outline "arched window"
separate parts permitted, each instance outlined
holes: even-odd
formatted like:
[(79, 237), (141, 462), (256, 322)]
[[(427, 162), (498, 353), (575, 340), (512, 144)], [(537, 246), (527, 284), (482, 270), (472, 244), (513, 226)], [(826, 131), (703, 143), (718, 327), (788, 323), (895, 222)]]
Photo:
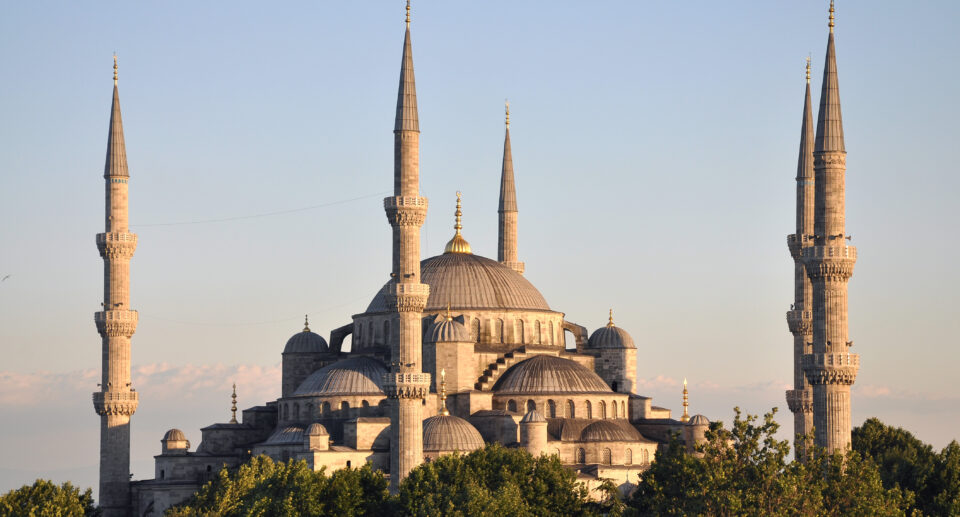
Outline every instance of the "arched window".
[(331, 406), (329, 402), (324, 402), (321, 407), (321, 414), (326, 414), (330, 412), (331, 410)]
[(591, 419), (593, 418), (592, 409), (592, 405), (590, 401), (586, 401), (586, 418)]
[(604, 448), (602, 454), (602, 463), (606, 465), (610, 465), (612, 462), (612, 456), (611, 449), (607, 448)]
[(599, 417), (602, 419), (607, 419), (606, 404), (604, 401), (600, 401), (598, 406), (599, 412)]
[(368, 334), (367, 339), (369, 344), (374, 344), (376, 340), (373, 321), (370, 321), (368, 325)]
[(536, 321), (534, 327), (534, 334), (533, 339), (535, 343), (540, 344), (542, 339), (541, 334), (541, 325), (539, 321)]
[(549, 321), (549, 327), (548, 344), (553, 344), (555, 336), (555, 333), (554, 324), (552, 320), (550, 323)]
[(534, 411), (537, 409), (536, 403), (535, 401), (531, 399), (532, 400), (528, 400), (526, 406), (526, 410), (527, 412)]
[(343, 411), (345, 411), (349, 409), (350, 407), (350, 405), (348, 401), (342, 401), (340, 405), (340, 409)]
[(160, 478), (162, 481), (165, 477), (165, 472), (162, 468)]
[(611, 405), (612, 414), (612, 418), (616, 419), (617, 417), (618, 419), (618, 405), (617, 401), (613, 401)]
[(390, 334), (390, 322), (391, 321), (387, 320), (383, 322), (383, 342), (386, 346), (391, 342)]
[(474, 341), (479, 343), (481, 335), (480, 330), (480, 318), (476, 318), (472, 320), (472, 327), (471, 334)]
[(548, 403), (548, 416), (551, 418), (556, 418), (556, 403), (552, 400), (548, 400), (547, 405)]
[(575, 405), (573, 401), (571, 400), (567, 400), (567, 412), (566, 416), (569, 418), (575, 418), (576, 414), (575, 409)]
[(649, 454), (648, 450), (643, 450), (642, 453), (642, 460), (644, 465), (649, 464)]
[(369, 402), (366, 400), (362, 400), (361, 406), (364, 408), (369, 408), (370, 406)]
[(494, 337), (494, 341), (498, 341), (501, 343), (505, 343), (504, 330), (504, 321), (501, 319), (496, 319), (496, 327), (495, 331), (496, 335)]
[(283, 409), (283, 419), (285, 420), (289, 420), (289, 404), (284, 404)]
[(300, 417), (300, 408), (299, 403), (294, 403), (294, 407), (293, 412), (295, 421), (298, 421)]
[(627, 448), (625, 452), (625, 464), (628, 465), (632, 465), (633, 461), (633, 456), (632, 449)]
[(307, 420), (309, 420), (313, 419), (313, 404), (311, 403), (306, 403), (305, 408), (305, 416)]
[(582, 464), (586, 463), (585, 453), (585, 449), (581, 448), (580, 447), (577, 451), (576, 461), (578, 464)]
[(516, 323), (517, 325), (516, 338), (518, 344), (525, 344), (524, 327), (524, 322), (518, 319)]
[(507, 404), (507, 411), (516, 413), (515, 412), (517, 411), (517, 406), (516, 401), (512, 400), (509, 400)]

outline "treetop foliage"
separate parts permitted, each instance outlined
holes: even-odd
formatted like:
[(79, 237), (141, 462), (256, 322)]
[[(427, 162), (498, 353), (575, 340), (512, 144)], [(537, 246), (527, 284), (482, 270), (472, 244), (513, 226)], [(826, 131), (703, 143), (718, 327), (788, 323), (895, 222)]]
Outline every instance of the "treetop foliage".
[(18, 489), (10, 491), (0, 496), (0, 517), (89, 517), (101, 515), (99, 511), (93, 504), (92, 490), (88, 488), (81, 494), (80, 489), (67, 482), (59, 486), (49, 480), (39, 479), (32, 485), (25, 485)]

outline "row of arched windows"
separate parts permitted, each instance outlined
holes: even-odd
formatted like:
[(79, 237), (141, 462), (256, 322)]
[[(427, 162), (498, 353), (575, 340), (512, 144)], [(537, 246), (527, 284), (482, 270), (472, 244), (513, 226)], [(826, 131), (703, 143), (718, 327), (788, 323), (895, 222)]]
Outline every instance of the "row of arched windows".
[(366, 326), (361, 323), (355, 326), (355, 330), (354, 341), (359, 345), (382, 345), (388, 342), (391, 330), (390, 320), (384, 320), (378, 330), (373, 321), (369, 321)]
[[(475, 342), (479, 342), (485, 337), (487, 342), (500, 343), (536, 344), (553, 345), (558, 339), (561, 344), (563, 338), (556, 335), (556, 328), (553, 321), (545, 323), (535, 319), (531, 324), (519, 319), (513, 323), (512, 336), (507, 335), (504, 319), (487, 320), (483, 323), (480, 318), (469, 318), (468, 327), (471, 331), (471, 337)], [(356, 324), (353, 337), (356, 344), (366, 346), (387, 344), (391, 330), (390, 320), (386, 320), (379, 326), (372, 321)], [(484, 336), (483, 330), (489, 335)]]
[[(344, 400), (332, 406), (330, 402), (324, 402), (318, 405), (308, 402), (302, 405), (298, 402), (283, 402), (280, 407), (281, 421), (293, 421), (310, 420), (328, 415), (336, 408), (341, 411), (348, 411), (351, 407), (349, 401)], [(359, 408), (370, 408), (370, 403), (366, 400), (362, 400)]]
[[(600, 457), (598, 463), (606, 465), (613, 464), (612, 452), (610, 448), (605, 448), (600, 451)], [(577, 448), (575, 462), (579, 464), (583, 464), (587, 463), (587, 457), (585, 448)], [(628, 447), (624, 453), (624, 465), (634, 465), (633, 450)], [(643, 448), (640, 452), (641, 465), (645, 465), (649, 464), (649, 451)]]
[[(506, 410), (516, 413), (521, 406), (525, 413), (530, 411), (539, 409), (543, 411), (547, 418), (578, 418), (576, 406), (573, 400), (567, 400), (563, 407), (559, 409), (554, 399), (546, 400), (546, 407), (539, 407), (533, 399), (527, 400), (525, 404), (520, 401), (511, 399), (507, 401)], [(596, 403), (596, 417), (593, 403), (587, 399), (584, 405), (585, 413), (579, 417), (588, 419), (597, 418), (603, 419), (612, 418), (628, 418), (625, 401), (619, 401), (615, 400), (608, 403), (602, 400)], [(563, 413), (559, 413), (562, 408)]]

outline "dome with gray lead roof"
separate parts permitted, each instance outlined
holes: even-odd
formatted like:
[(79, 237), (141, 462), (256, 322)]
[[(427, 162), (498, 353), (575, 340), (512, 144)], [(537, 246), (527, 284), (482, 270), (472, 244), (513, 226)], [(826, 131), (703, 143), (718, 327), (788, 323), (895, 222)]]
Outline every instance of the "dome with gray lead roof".
[(709, 426), (710, 422), (705, 416), (701, 414), (697, 414), (691, 418), (686, 422), (686, 425), (691, 426)]
[(304, 434), (308, 436), (322, 436), (329, 435), (328, 431), (322, 424), (318, 423), (311, 423), (307, 428)]
[(591, 424), (584, 428), (581, 434), (580, 440), (587, 442), (633, 441), (637, 441), (641, 439), (639, 433), (628, 424), (624, 425), (619, 424), (611, 420), (600, 420)]
[(283, 351), (284, 354), (293, 353), (320, 353), (328, 351), (328, 345), (325, 339), (321, 336), (306, 329), (289, 338)]
[(636, 347), (632, 338), (627, 331), (614, 325), (612, 319), (612, 311), (610, 320), (607, 325), (596, 330), (589, 338), (587, 347), (597, 349), (603, 348), (610, 349), (635, 349)]
[(493, 386), (493, 391), (497, 394), (578, 393), (612, 393), (610, 387), (593, 371), (574, 361), (550, 355), (537, 355), (514, 365), (503, 374)]
[[(539, 291), (524, 277), (509, 267), (496, 261), (477, 255), (465, 253), (447, 253), (421, 261), (421, 282), (430, 286), (430, 293), (424, 312), (442, 312), (448, 307), (455, 310), (503, 310), (508, 309), (550, 311), (548, 304)], [(366, 313), (387, 312), (391, 310), (381, 289), (367, 308)]]
[(428, 452), (451, 451), (469, 452), (484, 447), (484, 441), (480, 433), (472, 424), (461, 418), (451, 415), (438, 415), (426, 419), (423, 423), (423, 450)]
[(386, 367), (378, 360), (365, 356), (355, 356), (329, 365), (318, 370), (305, 379), (295, 391), (293, 396), (365, 395), (383, 395), (382, 376), (387, 373)]
[(465, 326), (458, 321), (446, 318), (441, 316), (429, 329), (425, 338), (426, 342), (431, 343), (473, 342), (470, 333)]
[(167, 431), (164, 435), (162, 439), (164, 441), (186, 441), (186, 438), (183, 432), (178, 429), (174, 428)]

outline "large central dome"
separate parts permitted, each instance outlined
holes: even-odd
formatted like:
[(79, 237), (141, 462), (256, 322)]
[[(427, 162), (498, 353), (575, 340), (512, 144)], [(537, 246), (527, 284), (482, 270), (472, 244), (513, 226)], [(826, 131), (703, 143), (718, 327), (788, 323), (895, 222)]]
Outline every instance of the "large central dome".
[[(510, 309), (551, 311), (548, 304), (539, 291), (527, 280), (511, 268), (491, 259), (467, 253), (447, 253), (421, 261), (421, 282), (430, 285), (430, 293), (425, 312), (438, 312), (446, 310), (448, 306), (453, 310), (495, 310)], [(366, 313), (385, 312), (389, 310), (381, 290), (368, 307)]]

